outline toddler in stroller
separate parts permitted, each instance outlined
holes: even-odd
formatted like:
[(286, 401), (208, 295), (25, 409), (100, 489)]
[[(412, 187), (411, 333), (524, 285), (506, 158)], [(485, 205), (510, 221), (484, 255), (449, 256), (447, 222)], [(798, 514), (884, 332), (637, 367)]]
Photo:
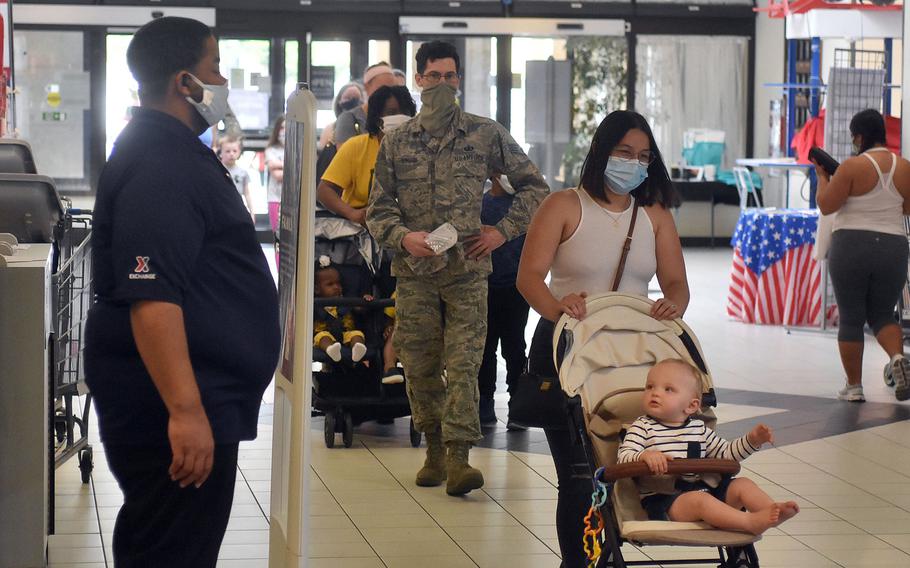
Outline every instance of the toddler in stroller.
[[(345, 355), (353, 363), (361, 362), (368, 351), (364, 333), (357, 329), (353, 311), (359, 309), (339, 306), (316, 305), (314, 309), (314, 347), (324, 351), (332, 361), (339, 363)], [(385, 384), (396, 384), (404, 381), (404, 376), (397, 364), (398, 362), (392, 342), (395, 315), (394, 306), (383, 309), (385, 320), (383, 327), (383, 374), (381, 382)], [(339, 271), (332, 265), (329, 256), (322, 255), (318, 261), (315, 272), (314, 292), (315, 298), (343, 298), (343, 288)], [(372, 294), (364, 294), (363, 299), (368, 302), (374, 301)], [(364, 365), (369, 366), (369, 362), (364, 360)]]
[[(343, 346), (349, 348), (348, 359), (355, 364), (361, 361), (367, 353), (364, 332), (355, 329), (354, 317), (351, 308), (332, 306), (319, 306), (314, 308), (314, 346), (325, 352), (333, 362), (341, 362)], [(330, 258), (324, 255), (319, 258), (315, 271), (314, 293), (317, 298), (339, 298), (343, 296), (340, 272), (331, 263)]]
[(664, 359), (653, 366), (648, 374), (643, 395), (643, 407), (647, 414), (637, 419), (627, 431), (618, 453), (619, 463), (645, 462), (653, 476), (639, 478), (637, 483), (643, 507), (651, 520), (664, 520), (686, 522), (704, 521), (715, 527), (760, 534), (797, 514), (800, 510), (795, 502), (775, 502), (753, 482), (746, 478), (711, 479), (708, 475), (685, 474), (676, 479), (660, 477), (667, 473), (669, 460), (691, 458), (715, 458), (742, 461), (766, 443), (773, 442), (773, 431), (761, 423), (746, 434), (731, 443), (719, 437), (702, 420), (691, 418), (701, 408), (703, 379), (700, 371), (683, 359)]
[[(762, 527), (727, 524), (694, 507), (680, 506), (699, 492), (728, 507), (697, 482), (704, 482), (711, 488), (721, 487), (722, 477), (740, 473), (739, 460), (769, 440), (771, 433), (761, 428), (723, 450), (723, 444), (712, 433), (716, 420), (712, 407), (717, 404), (713, 381), (696, 336), (682, 320), (656, 320), (650, 315), (654, 304), (646, 298), (616, 293), (586, 299), (586, 316), (579, 320), (564, 315), (556, 324), (553, 339), (553, 353), (572, 426), (584, 450), (588, 470), (593, 479), (593, 504), (585, 520), (584, 545), (589, 561), (598, 567), (624, 568), (630, 565), (709, 564), (725, 568), (759, 568), (758, 556), (754, 545), (761, 537)], [(713, 548), (717, 554), (647, 562), (624, 560), (623, 543), (645, 546), (662, 545)], [(642, 486), (635, 480), (654, 477), (651, 462), (662, 475), (653, 481), (669, 484), (669, 489), (652, 491), (679, 497), (654, 503), (642, 501)], [(796, 513), (795, 504), (777, 505), (776, 521), (768, 501), (742, 499), (747, 510), (767, 510), (768, 526)], [(688, 395), (674, 403), (662, 396), (652, 405), (646, 389), (650, 380), (652, 390), (677, 391)], [(656, 421), (641, 417), (643, 398), (650, 418), (679, 425), (671, 433), (650, 425)], [(682, 360), (698, 369), (701, 386), (686, 367), (661, 361)], [(677, 450), (667, 459), (644, 452), (660, 448)], [(706, 458), (710, 454), (738, 458), (733, 460)], [(729, 483), (724, 499), (729, 503), (733, 493)], [(738, 493), (749, 481), (736, 481)], [(622, 444), (626, 463), (618, 463)], [(671, 407), (674, 412), (665, 415), (661, 407)], [(681, 490), (675, 487), (676, 479), (682, 479)], [(674, 438), (680, 434), (691, 434), (679, 441)], [(688, 441), (696, 441), (690, 454)]]
[[(328, 215), (316, 215), (314, 252), (321, 261), (315, 269), (314, 334), (313, 406), (316, 411), (325, 415), (325, 439), (327, 447), (334, 447), (336, 435), (340, 431), (345, 447), (353, 445), (354, 426), (367, 421), (376, 421), (381, 424), (392, 424), (396, 418), (410, 415), (403, 374), (390, 347), (393, 318), (389, 312), (394, 306), (390, 287), (380, 282), (380, 252), (364, 228)], [(411, 445), (419, 446), (421, 437), (411, 424)], [(338, 360), (330, 357), (337, 349)]]

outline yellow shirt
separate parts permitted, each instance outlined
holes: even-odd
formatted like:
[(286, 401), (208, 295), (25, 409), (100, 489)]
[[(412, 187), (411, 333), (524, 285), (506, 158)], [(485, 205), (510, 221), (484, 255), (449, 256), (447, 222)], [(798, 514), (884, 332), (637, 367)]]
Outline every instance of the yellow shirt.
[(367, 134), (363, 134), (348, 139), (337, 151), (335, 156), (323, 175), (322, 179), (343, 189), (341, 200), (354, 208), (366, 208), (373, 179), (375, 165), (380, 147), (380, 140), (376, 137)]

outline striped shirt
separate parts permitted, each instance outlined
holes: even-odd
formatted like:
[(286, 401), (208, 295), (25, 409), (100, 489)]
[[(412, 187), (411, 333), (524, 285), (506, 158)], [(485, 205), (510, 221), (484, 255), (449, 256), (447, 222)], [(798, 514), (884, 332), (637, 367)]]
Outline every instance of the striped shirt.
[[(641, 416), (629, 427), (619, 449), (618, 456), (619, 463), (627, 463), (639, 461), (642, 452), (646, 450), (657, 450), (675, 459), (696, 458), (706, 458), (729, 459), (740, 462), (758, 450), (749, 443), (746, 435), (731, 442), (726, 441), (706, 426), (702, 420), (690, 419), (680, 426), (671, 426), (664, 424), (649, 416)], [(664, 482), (659, 482), (653, 477), (639, 479), (638, 485), (642, 497), (660, 493), (666, 493), (668, 485)], [(693, 473), (681, 476), (684, 481), (693, 482), (701, 480), (700, 476)]]

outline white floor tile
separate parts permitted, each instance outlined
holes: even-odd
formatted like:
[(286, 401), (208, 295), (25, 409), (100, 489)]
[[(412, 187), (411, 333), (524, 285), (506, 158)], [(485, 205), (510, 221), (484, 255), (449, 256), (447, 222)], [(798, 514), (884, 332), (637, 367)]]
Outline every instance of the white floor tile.
[[(423, 461), (424, 450), (408, 447), (406, 420), (358, 434), (355, 448), (327, 450), (322, 444), (321, 419), (314, 419), (309, 504), (311, 568), (466, 568), (511, 566), (555, 568), (559, 564), (555, 526), (556, 487), (552, 458), (547, 454), (474, 448), (471, 461), (485, 473), (485, 488), (458, 500), (446, 495), (443, 488), (416, 488), (412, 478)], [(744, 471), (777, 500), (797, 500), (803, 509), (799, 516), (768, 533), (757, 545), (763, 568), (910, 566), (910, 467), (910, 419), (822, 439), (765, 449), (744, 462)], [(833, 337), (800, 334), (788, 335), (780, 328), (745, 325), (729, 321), (723, 313), (731, 251), (685, 251), (693, 297), (686, 320), (697, 333), (719, 388), (833, 398), (841, 372)], [(56, 535), (49, 538), (51, 568), (113, 568), (108, 551), (114, 523), (123, 496), (108, 469), (102, 446), (96, 441), (96, 465), (91, 484), (83, 485), (73, 462), (56, 469)], [(271, 480), (271, 425), (262, 424), (258, 440), (241, 445), (234, 505), (218, 568), (263, 568), (267, 566)], [(757, 401), (720, 402), (717, 412), (721, 424), (741, 421), (747, 423), (788, 411), (765, 405)], [(864, 366), (867, 399), (891, 404), (894, 396), (879, 381), (884, 357), (869, 339)], [(692, 551), (651, 546), (647, 553), (691, 556)], [(646, 559), (645, 554), (630, 546), (623, 547), (627, 559)], [(507, 394), (497, 393), (497, 414), (507, 412)]]

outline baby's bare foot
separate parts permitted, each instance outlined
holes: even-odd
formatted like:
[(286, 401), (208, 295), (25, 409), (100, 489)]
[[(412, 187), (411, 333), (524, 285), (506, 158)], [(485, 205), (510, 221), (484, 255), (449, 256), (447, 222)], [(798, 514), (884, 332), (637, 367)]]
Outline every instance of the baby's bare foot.
[(770, 528), (778, 525), (781, 521), (781, 507), (777, 502), (767, 509), (748, 513), (749, 519), (747, 524), (749, 532), (758, 535), (763, 533)]
[(786, 502), (780, 502), (776, 504), (780, 507), (780, 516), (778, 524), (782, 523), (798, 514), (800, 510), (798, 504), (793, 501), (788, 501)]

